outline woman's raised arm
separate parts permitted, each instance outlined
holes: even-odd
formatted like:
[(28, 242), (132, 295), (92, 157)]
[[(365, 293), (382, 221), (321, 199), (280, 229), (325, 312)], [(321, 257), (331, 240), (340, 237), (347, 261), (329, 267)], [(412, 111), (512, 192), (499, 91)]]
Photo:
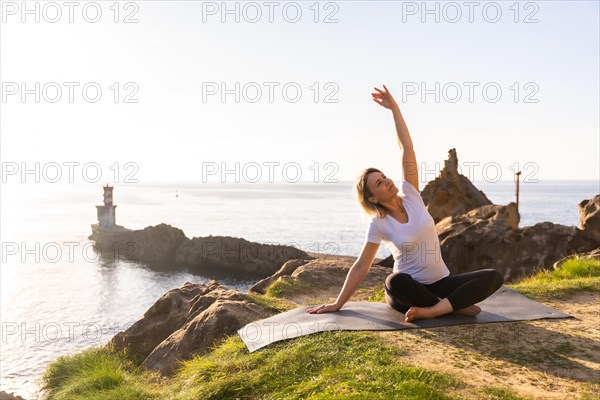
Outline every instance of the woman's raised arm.
[(379, 93), (372, 93), (374, 101), (384, 107), (392, 111), (397, 133), (397, 140), (402, 153), (402, 161), (403, 175), (404, 179), (410, 183), (419, 191), (419, 186), (418, 171), (415, 153), (411, 137), (398, 105), (393, 97), (385, 85), (383, 85), (384, 91), (375, 87), (375, 90)]

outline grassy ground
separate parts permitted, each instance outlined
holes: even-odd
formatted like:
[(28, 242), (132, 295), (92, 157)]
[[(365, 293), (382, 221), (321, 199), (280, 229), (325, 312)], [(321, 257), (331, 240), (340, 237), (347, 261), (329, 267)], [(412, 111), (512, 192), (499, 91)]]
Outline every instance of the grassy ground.
[[(542, 346), (539, 342), (542, 333), (538, 320), (503, 324), (461, 325), (442, 330), (376, 331), (340, 331), (322, 332), (276, 343), (250, 354), (238, 335), (232, 335), (210, 353), (185, 362), (173, 378), (167, 380), (156, 374), (141, 370), (129, 360), (126, 353), (109, 349), (91, 348), (75, 355), (57, 358), (45, 371), (43, 378), (49, 399), (391, 399), (506, 399), (547, 398), (538, 393), (560, 394), (555, 398), (596, 399), (600, 390), (598, 371), (591, 368), (598, 357), (576, 353), (590, 338), (578, 332), (569, 332), (565, 340), (555, 343), (548, 339)], [(600, 262), (574, 259), (563, 264), (559, 270), (539, 273), (508, 286), (537, 300), (558, 299), (566, 304), (580, 294), (589, 295), (597, 302), (600, 289)], [(267, 296), (252, 295), (251, 300), (280, 312), (296, 306), (279, 297), (287, 290), (294, 290), (289, 283), (279, 284), (270, 289)], [(374, 301), (383, 301), (383, 289), (357, 291), (357, 296)], [(485, 344), (485, 334), (494, 335), (495, 342), (490, 353), (475, 344), (478, 340)], [(519, 374), (531, 380), (518, 391), (519, 384), (510, 382)], [(552, 374), (553, 368), (575, 371), (566, 377)], [(598, 337), (597, 316), (591, 324), (590, 337)], [(435, 364), (436, 357), (448, 364), (444, 371)], [(477, 379), (486, 374), (500, 378), (495, 381)], [(554, 329), (569, 322), (565, 320), (554, 320)], [(479, 329), (478, 334), (471, 337), (465, 334), (470, 329)], [(498, 326), (508, 326), (507, 331), (498, 333)], [(541, 381), (549, 370), (551, 375), (546, 383)], [(530, 349), (523, 346), (529, 339), (533, 344)], [(556, 332), (550, 332), (547, 338), (557, 338)], [(578, 367), (584, 375), (578, 379), (576, 373)], [(589, 376), (596, 371), (596, 378), (590, 382)], [(498, 347), (502, 340), (507, 340), (504, 348)], [(515, 342), (522, 344), (517, 348), (510, 348)]]
[(600, 262), (596, 260), (583, 259), (575, 257), (565, 261), (559, 269), (550, 271), (548, 270), (539, 271), (532, 275), (512, 284), (506, 285), (530, 297), (538, 299), (565, 299), (580, 291), (600, 292)]

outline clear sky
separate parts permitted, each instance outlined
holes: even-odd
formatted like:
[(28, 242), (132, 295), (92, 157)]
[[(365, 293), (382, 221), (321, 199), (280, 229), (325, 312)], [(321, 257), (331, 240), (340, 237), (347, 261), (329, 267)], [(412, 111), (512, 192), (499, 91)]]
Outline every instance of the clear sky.
[[(452, 147), (457, 149), (460, 167), (474, 166), (462, 172), (471, 179), (510, 180), (517, 165), (529, 179), (599, 179), (599, 3), (595, 1), (477, 2), (472, 10), (462, 2), (397, 2), (389, 1), (277, 2), (271, 23), (266, 2), (226, 2), (229, 10), (239, 9), (239, 23), (222, 9), (223, 2), (153, 1), (120, 2), (118, 16), (113, 1), (80, 2), (69, 23), (69, 9), (58, 2), (62, 16), (53, 24), (58, 10), (39, 1), (39, 23), (33, 14), (22, 15), (21, 2), (2, 3), (0, 71), (3, 93), (0, 123), (2, 169), (52, 163), (79, 162), (74, 174), (80, 179), (83, 164), (98, 163), (103, 181), (112, 182), (115, 171), (143, 181), (171, 181), (234, 180), (234, 175), (222, 175), (223, 167), (232, 170), (239, 163), (241, 181), (254, 179), (259, 171), (264, 182), (272, 170), (275, 181), (312, 180), (340, 179), (353, 180), (363, 167), (375, 166), (395, 177), (401, 177), (400, 154), (391, 113), (374, 102), (370, 93), (385, 84), (398, 101), (413, 140), (423, 181), (434, 179)], [(35, 92), (35, 82), (40, 82), (40, 103), (31, 94), (21, 99), (22, 82)], [(239, 81), (240, 102), (231, 93), (221, 100), (222, 84), (233, 93)], [(69, 86), (64, 82), (76, 82), (73, 103), (69, 102)], [(97, 86), (103, 90), (97, 102), (91, 102)], [(53, 104), (57, 86), (62, 89), (62, 96)], [(82, 87), (89, 83), (88, 100), (83, 97)], [(92, 22), (98, 7), (102, 13), (98, 22)], [(302, 92), (297, 102), (292, 101), (298, 87)], [(258, 86), (263, 94), (253, 103)], [(273, 102), (269, 102), (269, 87), (273, 87)], [(298, 8), (303, 14), (293, 23)], [(123, 23), (127, 16), (137, 23)]]

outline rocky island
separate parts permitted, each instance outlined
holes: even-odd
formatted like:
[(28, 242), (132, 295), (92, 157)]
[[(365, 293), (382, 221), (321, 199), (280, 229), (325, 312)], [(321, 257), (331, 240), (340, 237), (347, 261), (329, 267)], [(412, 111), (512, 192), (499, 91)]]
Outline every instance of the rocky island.
[(92, 225), (92, 234), (88, 238), (94, 241), (96, 251), (103, 257), (138, 261), (152, 265), (166, 265), (168, 269), (186, 268), (195, 272), (219, 271), (234, 276), (249, 276), (260, 278), (273, 274), (285, 261), (293, 259), (314, 259), (305, 252), (292, 246), (284, 245), (263, 244), (229, 236), (214, 236), (187, 238), (182, 230), (163, 223), (155, 226), (149, 226), (140, 230), (132, 230), (116, 224), (115, 217), (115, 207), (112, 198), (113, 187), (106, 185), (104, 189), (104, 205), (98, 207), (98, 223)]

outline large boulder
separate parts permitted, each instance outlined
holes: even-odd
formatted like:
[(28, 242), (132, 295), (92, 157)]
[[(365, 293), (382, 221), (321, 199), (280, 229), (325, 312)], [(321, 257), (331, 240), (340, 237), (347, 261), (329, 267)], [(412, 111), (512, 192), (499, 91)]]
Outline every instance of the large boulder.
[(278, 279), (283, 276), (289, 276), (300, 266), (305, 264), (309, 262), (308, 260), (298, 259), (294, 259), (286, 262), (276, 273), (261, 280), (254, 284), (248, 291), (261, 294), (265, 294), (268, 287), (274, 282)]
[(142, 364), (143, 367), (157, 371), (167, 375), (172, 373), (178, 365), (178, 360), (187, 360), (196, 355), (202, 355), (209, 351), (214, 346), (219, 344), (222, 339), (236, 333), (240, 328), (253, 321), (274, 315), (256, 304), (241, 300), (237, 301), (229, 300), (216, 300), (200, 310), (183, 326), (158, 345)]
[[(484, 205), (489, 205), (493, 204), (482, 191), (477, 189), (466, 176), (458, 173), (458, 161), (455, 149), (451, 149), (448, 154), (448, 158), (445, 162), (444, 168), (440, 171), (440, 175), (435, 179), (427, 184), (422, 190), (420, 194), (429, 212), (433, 218), (435, 223), (449, 216), (459, 215)], [(517, 212), (517, 225), (519, 218)]]
[(250, 322), (272, 316), (275, 312), (248, 301), (247, 294), (221, 286), (217, 281), (213, 280), (206, 284), (196, 284), (187, 282), (180, 288), (173, 289), (164, 295), (145, 313), (143, 318), (126, 330), (115, 335), (109, 343), (117, 349), (128, 348), (131, 354), (142, 366), (165, 375), (171, 375), (178, 366), (178, 360), (189, 360), (195, 356), (207, 353), (222, 340)]
[[(324, 256), (307, 262), (303, 260), (290, 260), (275, 274), (258, 282), (250, 288), (249, 292), (264, 294), (269, 285), (277, 281), (285, 281), (293, 286), (297, 286), (301, 288), (299, 296), (303, 298), (309, 298), (315, 294), (330, 293), (337, 296), (342, 288), (350, 270), (356, 261), (356, 257), (344, 256)], [(387, 268), (373, 264), (361, 283), (361, 287), (378, 287), (384, 284), (385, 278), (392, 272)], [(294, 301), (294, 294), (289, 297), (284, 295), (286, 299)]]
[(578, 204), (580, 215), (580, 229), (583, 230), (585, 235), (596, 242), (600, 243), (600, 195), (596, 195), (593, 199), (584, 200)]
[(164, 340), (183, 325), (189, 317), (193, 305), (202, 296), (214, 289), (212, 280), (208, 285), (200, 285), (187, 282), (181, 287), (169, 291), (160, 298), (144, 313), (143, 317), (124, 332), (118, 332), (110, 341), (118, 348), (129, 347), (132, 354), (141, 362)]
[[(501, 219), (482, 218), (482, 213), (477, 209), (460, 216), (446, 218), (436, 225), (441, 247), (442, 256), (452, 273), (461, 273), (486, 268), (494, 268), (502, 273), (506, 281), (508, 281), (532, 274), (536, 271), (550, 268), (554, 262), (566, 256), (576, 253), (588, 251), (599, 245), (586, 238), (581, 230), (574, 226), (566, 226), (549, 222), (544, 222), (522, 228), (514, 228)], [(513, 202), (506, 206), (493, 206), (499, 209), (516, 206)]]

